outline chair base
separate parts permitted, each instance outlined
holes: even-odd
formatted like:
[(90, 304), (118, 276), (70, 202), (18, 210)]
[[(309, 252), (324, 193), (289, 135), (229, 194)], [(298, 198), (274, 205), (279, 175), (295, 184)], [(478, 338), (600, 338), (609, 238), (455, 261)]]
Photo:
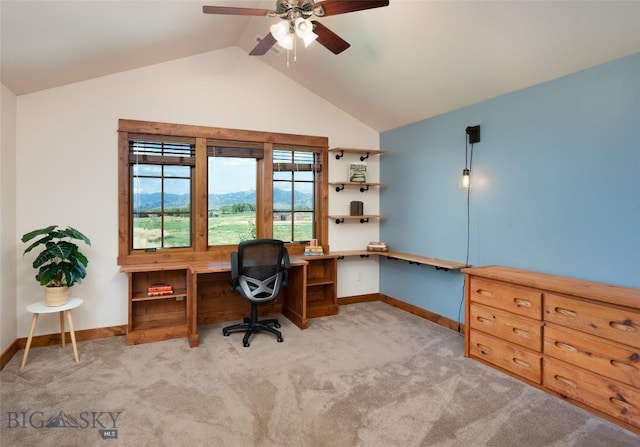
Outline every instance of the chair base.
[(277, 342), (283, 342), (283, 338), (281, 332), (276, 329), (281, 327), (277, 319), (273, 319), (257, 320), (257, 308), (252, 302), (251, 318), (244, 318), (244, 322), (224, 327), (222, 332), (224, 336), (229, 336), (231, 332), (240, 331), (246, 331), (243, 340), (243, 347), (250, 347), (249, 339), (251, 335), (257, 332), (264, 331), (269, 332), (277, 336)]

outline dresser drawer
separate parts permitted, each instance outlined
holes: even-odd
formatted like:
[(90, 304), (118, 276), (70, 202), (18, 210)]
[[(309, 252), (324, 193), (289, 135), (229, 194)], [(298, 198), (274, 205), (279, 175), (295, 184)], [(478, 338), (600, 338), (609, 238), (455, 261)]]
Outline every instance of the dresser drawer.
[(521, 347), (498, 339), (472, 329), (470, 332), (470, 355), (479, 358), (527, 379), (538, 384), (541, 384), (541, 355)]
[(538, 320), (542, 319), (541, 300), (542, 293), (536, 290), (520, 287), (497, 281), (489, 280), (472, 276), (470, 279), (470, 300), (534, 319)]
[(640, 349), (634, 349), (630, 347), (601, 339), (576, 331), (551, 324), (547, 324), (544, 330), (544, 354), (574, 365), (638, 388), (640, 388)]
[(579, 368), (545, 357), (544, 362), (544, 371), (543, 384), (548, 388), (633, 425), (640, 427), (640, 391), (585, 371)]
[(640, 347), (640, 312), (636, 312), (626, 309), (559, 295), (545, 293), (544, 306), (544, 320), (577, 329), (581, 331), (638, 348)]
[(541, 353), (542, 342), (540, 321), (518, 316), (501, 310), (475, 303), (470, 304), (470, 324), (471, 328), (479, 330), (494, 336), (528, 348)]

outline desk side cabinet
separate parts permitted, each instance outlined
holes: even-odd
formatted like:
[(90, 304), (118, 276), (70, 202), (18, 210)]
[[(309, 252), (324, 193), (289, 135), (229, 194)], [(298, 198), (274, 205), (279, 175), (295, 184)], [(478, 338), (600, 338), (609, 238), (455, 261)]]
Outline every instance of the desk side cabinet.
[[(150, 270), (147, 265), (144, 271), (128, 271), (129, 293), (129, 314), (126, 344), (131, 345), (189, 336), (189, 321), (190, 307), (188, 301), (189, 272), (188, 268), (169, 268), (165, 269), (159, 266), (157, 270)], [(172, 285), (172, 292), (162, 295), (149, 295), (149, 286), (160, 283)]]
[(337, 293), (337, 256), (330, 255), (328, 256), (306, 256), (304, 259), (308, 261), (306, 290), (307, 298), (307, 318), (314, 318), (338, 314)]
[(636, 433), (640, 433), (640, 290), (494, 266), (463, 269), (466, 276), (466, 311), (465, 356), (478, 360), (616, 423)]

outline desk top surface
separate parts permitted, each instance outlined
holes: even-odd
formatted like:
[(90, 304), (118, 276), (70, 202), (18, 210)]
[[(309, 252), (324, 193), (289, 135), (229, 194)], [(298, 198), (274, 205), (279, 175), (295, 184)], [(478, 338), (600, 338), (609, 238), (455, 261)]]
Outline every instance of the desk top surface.
[[(155, 263), (141, 264), (121, 266), (121, 271), (127, 273), (153, 271), (178, 270), (183, 269), (187, 269), (193, 274), (197, 274), (223, 272), (230, 272), (231, 268), (230, 261), (226, 260), (213, 260), (211, 261), (196, 261), (161, 263)], [(309, 263), (301, 256), (293, 256), (291, 259), (291, 267), (303, 266)]]

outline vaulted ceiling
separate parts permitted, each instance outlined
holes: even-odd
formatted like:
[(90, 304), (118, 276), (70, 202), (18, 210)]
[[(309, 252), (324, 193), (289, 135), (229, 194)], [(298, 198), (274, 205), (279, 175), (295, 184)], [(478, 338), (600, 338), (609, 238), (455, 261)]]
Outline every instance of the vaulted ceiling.
[[(640, 1), (459, 1), (391, 0), (387, 7), (316, 19), (350, 43), (351, 47), (337, 56), (316, 42), (306, 49), (299, 44), (295, 63), (291, 52), (288, 67), (286, 51), (268, 52), (261, 60), (376, 130), (385, 131), (555, 78), (640, 51)], [(0, 4), (1, 82), (18, 95), (232, 46), (239, 46), (248, 53), (278, 18), (202, 14), (202, 5), (275, 8), (275, 1), (182, 0), (166, 1), (129, 0), (25, 1), (2, 0)]]

